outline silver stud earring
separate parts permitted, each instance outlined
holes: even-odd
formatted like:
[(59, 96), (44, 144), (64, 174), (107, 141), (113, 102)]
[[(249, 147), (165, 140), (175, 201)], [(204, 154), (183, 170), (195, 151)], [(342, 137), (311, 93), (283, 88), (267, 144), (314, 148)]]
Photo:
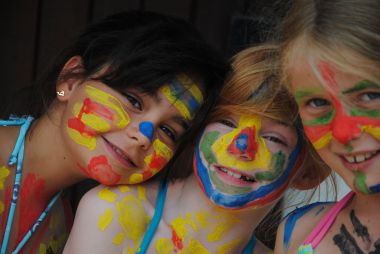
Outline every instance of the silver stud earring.
[(58, 96), (59, 96), (63, 97), (65, 94), (64, 90), (60, 90), (62, 91), (58, 91), (56, 92)]

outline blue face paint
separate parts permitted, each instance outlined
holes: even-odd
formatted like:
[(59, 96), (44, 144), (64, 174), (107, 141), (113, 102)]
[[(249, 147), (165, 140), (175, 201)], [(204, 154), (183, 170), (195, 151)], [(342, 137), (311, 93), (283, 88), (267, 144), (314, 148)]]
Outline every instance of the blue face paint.
[(147, 122), (141, 122), (139, 125), (139, 131), (150, 140), (151, 143), (153, 141), (154, 133), (154, 126), (151, 122)]
[(380, 191), (380, 184), (377, 185), (369, 187), (369, 192), (372, 193), (379, 193)]
[(245, 152), (248, 146), (248, 138), (247, 134), (244, 133), (242, 134), (237, 138), (236, 142), (236, 146), (241, 152)]
[(226, 208), (231, 208), (236, 209), (259, 204), (269, 196), (275, 193), (288, 182), (290, 176), (300, 154), (301, 148), (301, 139), (298, 133), (297, 143), (294, 149), (289, 156), (287, 166), (279, 176), (273, 181), (267, 184), (262, 184), (259, 188), (243, 194), (227, 194), (216, 188), (211, 179), (213, 173), (204, 162), (201, 157), (200, 144), (201, 138), (198, 139), (194, 158), (194, 171), (199, 180), (198, 182), (205, 193), (210, 200), (217, 205)]

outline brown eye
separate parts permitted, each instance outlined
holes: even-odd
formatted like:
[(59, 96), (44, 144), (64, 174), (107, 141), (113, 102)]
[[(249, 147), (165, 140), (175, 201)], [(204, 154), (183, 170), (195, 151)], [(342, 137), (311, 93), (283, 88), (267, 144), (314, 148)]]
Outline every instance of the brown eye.
[(275, 136), (265, 135), (263, 135), (263, 138), (271, 142), (277, 143), (281, 144), (285, 146), (288, 146), (286, 142), (285, 142), (281, 139)]
[(127, 100), (132, 106), (140, 111), (142, 110), (142, 105), (140, 101), (136, 98), (130, 94), (126, 93), (124, 95), (127, 99)]
[(166, 135), (174, 142), (177, 140), (177, 136), (175, 132), (176, 131), (173, 131), (170, 127), (163, 125), (164, 126), (160, 126), (160, 128), (165, 134)]

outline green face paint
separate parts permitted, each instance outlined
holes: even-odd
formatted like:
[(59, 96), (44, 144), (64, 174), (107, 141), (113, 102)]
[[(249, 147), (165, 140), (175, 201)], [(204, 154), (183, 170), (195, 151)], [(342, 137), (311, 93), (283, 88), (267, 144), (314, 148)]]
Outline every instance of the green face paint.
[(341, 92), (344, 94), (347, 94), (364, 90), (368, 88), (375, 88), (379, 89), (380, 87), (380, 86), (376, 84), (373, 82), (366, 80), (364, 80), (356, 84), (351, 88), (347, 89)]
[(380, 117), (380, 110), (375, 110), (377, 109), (371, 110), (365, 110), (357, 108), (353, 108), (351, 111), (351, 116), (362, 116), (370, 118), (375, 118), (375, 119)]
[(205, 134), (200, 144), (200, 149), (202, 152), (205, 159), (208, 163), (209, 165), (216, 162), (216, 158), (211, 149), (213, 143), (217, 140), (220, 135), (221, 134), (217, 131), (212, 131), (212, 132)]
[(281, 173), (284, 168), (285, 160), (286, 160), (285, 155), (282, 151), (279, 151), (279, 152), (273, 155), (271, 162), (270, 168), (274, 169), (273, 170), (272, 172), (260, 172), (255, 174), (255, 178), (259, 181), (271, 181), (278, 177)]
[(227, 194), (236, 195), (247, 193), (251, 191), (251, 188), (249, 187), (240, 187), (236, 186), (228, 185), (221, 181), (216, 175), (217, 173), (213, 171), (210, 171), (209, 174), (213, 184), (220, 190)]
[(299, 90), (297, 91), (296, 91), (294, 96), (295, 96), (296, 101), (298, 104), (306, 97), (310, 96), (314, 94), (314, 92), (309, 90)]
[(325, 115), (309, 121), (305, 121), (304, 124), (307, 125), (311, 126), (316, 125), (322, 125), (329, 124), (332, 120), (335, 114), (335, 110), (332, 110)]
[(368, 188), (366, 184), (366, 176), (363, 172), (357, 171), (355, 174), (354, 185), (356, 189), (363, 193), (368, 194), (369, 192)]

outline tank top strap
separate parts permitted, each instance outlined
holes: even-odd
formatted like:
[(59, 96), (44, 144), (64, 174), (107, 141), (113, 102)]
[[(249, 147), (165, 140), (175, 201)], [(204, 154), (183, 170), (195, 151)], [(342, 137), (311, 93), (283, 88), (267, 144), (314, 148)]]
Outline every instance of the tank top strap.
[(352, 191), (347, 194), (338, 202), (334, 205), (334, 206), (322, 219), (309, 235), (303, 243), (303, 246), (306, 246), (310, 244), (313, 249), (317, 247), (320, 242), (324, 237), (332, 225), (340, 211), (342, 210), (347, 203), (354, 195), (354, 191), (353, 193)]
[(156, 205), (155, 211), (151, 221), (145, 234), (140, 245), (140, 247), (137, 253), (138, 254), (145, 254), (147, 250), (161, 220), (165, 204), (167, 191), (168, 187), (167, 179), (163, 179), (160, 183), (160, 184), (157, 196)]

